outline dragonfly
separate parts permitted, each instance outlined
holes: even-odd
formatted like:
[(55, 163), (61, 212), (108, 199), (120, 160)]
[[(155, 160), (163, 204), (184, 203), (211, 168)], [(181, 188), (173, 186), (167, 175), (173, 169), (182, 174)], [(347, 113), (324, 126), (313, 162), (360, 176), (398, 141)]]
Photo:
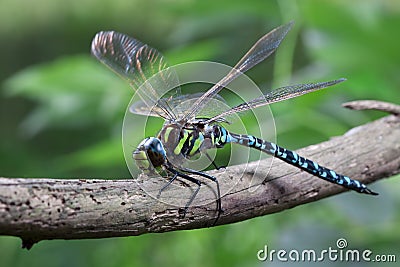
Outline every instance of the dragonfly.
[[(215, 183), (217, 194), (216, 198), (217, 214), (214, 225), (220, 217), (222, 211), (221, 196), (219, 183), (216, 177), (205, 172), (184, 167), (182, 161), (203, 153), (212, 161), (214, 166), (218, 168), (206, 152), (210, 149), (221, 148), (228, 144), (236, 144), (256, 149), (273, 156), (314, 176), (357, 192), (372, 195), (378, 194), (359, 181), (338, 173), (311, 160), (301, 156), (295, 152), (249, 134), (239, 134), (230, 132), (223, 126), (229, 116), (263, 106), (293, 98), (343, 82), (344, 78), (331, 81), (299, 84), (284, 86), (271, 91), (247, 102), (228, 108), (214, 116), (202, 117), (198, 115), (207, 108), (212, 101), (219, 98), (219, 92), (235, 79), (264, 60), (276, 51), (294, 23), (290, 22), (274, 29), (260, 38), (239, 61), (228, 74), (204, 93), (184, 95), (181, 91), (177, 75), (168, 65), (162, 54), (152, 47), (124, 34), (113, 31), (103, 31), (96, 34), (92, 42), (91, 51), (96, 58), (128, 82), (142, 100), (130, 106), (130, 112), (142, 115), (161, 117), (166, 121), (156, 136), (145, 138), (132, 153), (133, 159), (140, 170), (147, 174), (153, 173), (168, 179), (167, 183), (159, 190), (158, 197), (174, 181), (180, 178), (190, 182), (197, 186), (184, 208), (180, 209), (183, 218), (199, 191), (203, 182), (198, 177), (202, 177)], [(146, 82), (159, 73), (158, 78), (153, 84)], [(190, 104), (184, 108), (177, 108), (186, 101)], [(166, 88), (175, 88), (168, 95)]]

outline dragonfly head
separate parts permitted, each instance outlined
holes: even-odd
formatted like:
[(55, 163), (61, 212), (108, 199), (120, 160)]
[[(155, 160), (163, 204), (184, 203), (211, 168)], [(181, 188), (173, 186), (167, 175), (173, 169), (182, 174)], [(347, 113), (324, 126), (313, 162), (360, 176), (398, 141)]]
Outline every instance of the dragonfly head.
[(151, 172), (160, 167), (164, 164), (166, 160), (166, 156), (164, 148), (161, 142), (158, 138), (152, 137), (148, 137), (141, 142), (133, 153), (133, 158), (138, 168), (146, 172)]

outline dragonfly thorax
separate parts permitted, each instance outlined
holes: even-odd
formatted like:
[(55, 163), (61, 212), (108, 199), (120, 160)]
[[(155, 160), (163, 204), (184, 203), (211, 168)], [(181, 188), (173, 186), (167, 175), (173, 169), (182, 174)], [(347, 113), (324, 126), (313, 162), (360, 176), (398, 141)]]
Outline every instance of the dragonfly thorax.
[(188, 123), (183, 126), (173, 123), (165, 124), (158, 136), (165, 148), (168, 161), (178, 160), (182, 160), (186, 158), (189, 158), (207, 149), (218, 147), (222, 147), (226, 142), (220, 140), (228, 140), (220, 137), (228, 135), (228, 132), (223, 127), (217, 124), (210, 124), (204, 123), (207, 119), (200, 118)]

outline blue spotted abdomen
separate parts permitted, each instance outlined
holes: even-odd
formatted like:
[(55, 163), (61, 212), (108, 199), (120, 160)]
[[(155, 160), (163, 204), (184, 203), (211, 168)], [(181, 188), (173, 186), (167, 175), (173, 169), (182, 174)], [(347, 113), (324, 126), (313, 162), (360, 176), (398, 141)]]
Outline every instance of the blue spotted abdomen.
[[(368, 194), (376, 195), (378, 194), (369, 189), (365, 185), (358, 181), (337, 173), (330, 169), (322, 166), (313, 161), (300, 156), (297, 153), (281, 147), (275, 144), (258, 138), (251, 135), (244, 135), (229, 133), (225, 129), (221, 132), (226, 132), (225, 143), (236, 143), (253, 148), (274, 156), (280, 159), (313, 175), (328, 181), (358, 192)], [(222, 142), (219, 146), (223, 146)]]

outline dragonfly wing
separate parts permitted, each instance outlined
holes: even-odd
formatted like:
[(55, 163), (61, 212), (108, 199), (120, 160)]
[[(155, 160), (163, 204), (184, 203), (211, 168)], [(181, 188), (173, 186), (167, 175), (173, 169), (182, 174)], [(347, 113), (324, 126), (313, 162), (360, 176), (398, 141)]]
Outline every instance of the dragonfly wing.
[[(184, 114), (203, 93), (196, 93), (192, 94), (187, 94), (178, 96), (173, 98), (163, 99), (163, 101), (167, 102), (172, 108), (173, 113), (179, 116)], [(221, 96), (217, 94), (213, 99), (214, 100), (213, 105), (210, 105), (209, 107), (202, 110), (202, 114), (198, 114), (205, 117), (209, 117), (221, 112), (227, 109), (221, 109), (222, 106), (226, 107), (228, 106), (225, 100)], [(159, 110), (155, 107), (149, 108), (143, 101), (139, 101), (132, 104), (129, 109), (131, 113), (148, 116), (158, 116)], [(215, 105), (219, 103), (219, 106)]]
[(176, 119), (171, 109), (165, 101), (159, 100), (166, 95), (170, 89), (176, 88), (173, 94), (180, 94), (179, 82), (176, 74), (167, 64), (163, 56), (155, 49), (135, 39), (124, 34), (113, 31), (104, 31), (96, 34), (92, 42), (91, 49), (93, 55), (100, 61), (129, 82), (132, 87), (139, 95), (145, 104), (150, 108), (157, 107), (155, 111), (158, 115), (167, 119)]
[(256, 108), (262, 106), (267, 105), (278, 102), (293, 98), (328, 87), (344, 81), (347, 79), (342, 78), (336, 80), (325, 82), (313, 83), (301, 84), (286, 86), (279, 88), (259, 97), (252, 100), (248, 102), (243, 103), (232, 108), (206, 121), (206, 123), (209, 123), (217, 121), (231, 114), (245, 111)]
[(130, 113), (146, 116), (160, 117), (159, 113), (160, 114), (162, 114), (164, 111), (157, 106), (151, 107), (149, 107), (146, 103), (142, 101), (140, 101), (133, 103), (129, 108)]
[(188, 120), (196, 115), (208, 102), (213, 96), (217, 94), (227, 85), (235, 79), (240, 75), (256, 65), (265, 59), (273, 53), (279, 46), (281, 42), (287, 34), (294, 22), (290, 22), (290, 23), (280, 26), (274, 29), (268, 33), (258, 40), (244, 56), (239, 61), (229, 73), (216, 84), (200, 97), (187, 112), (183, 119)]

